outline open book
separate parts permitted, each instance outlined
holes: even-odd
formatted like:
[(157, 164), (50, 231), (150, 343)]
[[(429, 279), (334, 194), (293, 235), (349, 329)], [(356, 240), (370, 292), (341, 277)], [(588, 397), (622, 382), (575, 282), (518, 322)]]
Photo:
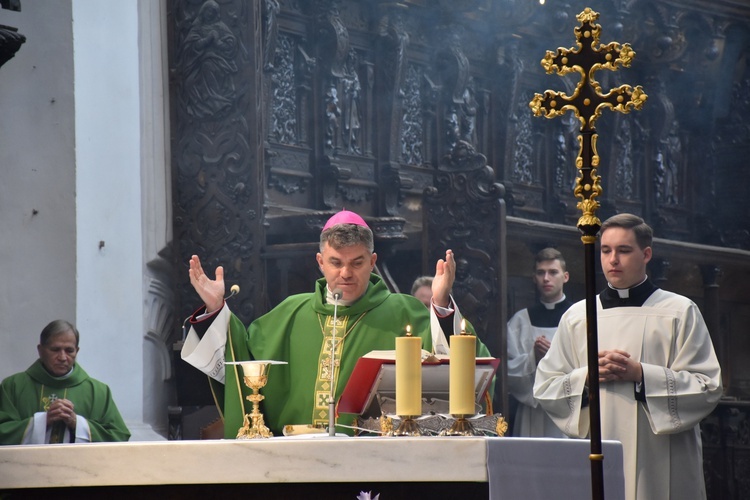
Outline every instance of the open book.
[[(423, 349), (421, 351), (421, 359), (423, 364), (433, 364), (448, 363), (450, 359), (450, 355), (435, 354)], [(361, 357), (363, 358), (372, 359), (378, 359), (395, 362), (396, 356), (395, 350), (374, 350)], [(483, 364), (497, 358), (490, 357), (477, 357), (476, 359), (478, 364)]]
[[(360, 415), (380, 413), (376, 409), (371, 407), (374, 400), (388, 399), (395, 400), (395, 350), (372, 351), (358, 360), (337, 405), (337, 412), (342, 413), (351, 413)], [(435, 355), (423, 349), (422, 354), (422, 388), (423, 408), (430, 408), (434, 401), (449, 401), (449, 385), (450, 357), (446, 355)], [(480, 407), (501, 360), (491, 357), (477, 357), (476, 361), (475, 378), (475, 401)]]

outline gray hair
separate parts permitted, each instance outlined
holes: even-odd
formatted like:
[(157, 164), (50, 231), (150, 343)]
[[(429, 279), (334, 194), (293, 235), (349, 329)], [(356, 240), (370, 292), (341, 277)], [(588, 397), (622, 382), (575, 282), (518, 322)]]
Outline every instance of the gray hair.
[(414, 295), (418, 289), (424, 286), (431, 287), (433, 280), (433, 276), (420, 276), (415, 279), (411, 288), (411, 295)]
[(45, 326), (40, 335), (40, 345), (47, 345), (50, 338), (63, 333), (70, 332), (74, 333), (76, 342), (76, 348), (79, 344), (79, 333), (73, 324), (65, 320), (59, 319), (51, 322)]

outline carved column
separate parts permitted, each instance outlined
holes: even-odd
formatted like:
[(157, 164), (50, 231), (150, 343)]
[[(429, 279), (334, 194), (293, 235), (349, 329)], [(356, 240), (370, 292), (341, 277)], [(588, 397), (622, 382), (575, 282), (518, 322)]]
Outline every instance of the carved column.
[[(442, 159), (435, 176), (435, 186), (425, 189), (423, 215), (423, 273), (440, 258), (444, 257), (446, 248), (454, 251), (457, 266), (453, 294), (463, 313), (475, 327), (478, 335), (495, 356), (505, 359), (506, 343), (507, 300), (501, 294), (507, 287), (506, 256), (504, 243), (505, 235), (504, 187), (495, 181), (494, 172), (486, 163), (486, 158), (465, 141), (459, 141), (454, 149)], [(496, 389), (497, 411), (507, 412), (506, 367), (502, 362)]]
[(668, 259), (659, 257), (660, 258), (655, 257), (649, 262), (648, 267), (651, 279), (657, 286), (662, 287), (668, 279), (668, 275), (671, 267), (671, 263)]
[(436, 44), (438, 48), (435, 55), (435, 70), (440, 87), (440, 95), (437, 104), (436, 136), (437, 148), (437, 158), (450, 153), (461, 139), (475, 148), (475, 143), (465, 140), (465, 133), (464, 123), (466, 116), (462, 106), (470, 80), (470, 72), (469, 61), (462, 48), (462, 27), (454, 22), (440, 27), (436, 31), (439, 37)]
[(729, 389), (729, 385), (731, 378), (731, 358), (726, 351), (727, 343), (721, 329), (720, 301), (718, 280), (721, 276), (722, 272), (720, 267), (711, 265), (701, 265), (700, 269), (703, 281), (704, 293), (704, 303), (703, 312), (705, 321), (709, 331), (722, 368), (722, 374), (725, 390)]
[[(170, 86), (172, 117), (172, 157), (175, 249), (180, 319), (193, 312), (198, 299), (188, 280), (186, 263), (192, 254), (199, 254), (205, 269), (213, 271), (218, 265), (224, 266), (227, 286), (237, 283), (242, 287), (241, 295), (233, 300), (232, 308), (245, 322), (253, 319), (264, 303), (266, 281), (258, 247), (264, 242), (263, 199), (265, 180), (264, 162), (263, 77), (263, 49), (273, 44), (273, 23), (263, 24), (261, 3), (237, 0), (217, 1), (172, 0), (169, 4), (170, 38)], [(270, 16), (276, 12), (271, 4), (266, 12)]]
[(315, 157), (319, 158), (321, 180), (319, 187), (323, 204), (327, 208), (337, 208), (337, 189), (340, 182), (351, 178), (351, 170), (341, 165), (337, 156), (342, 147), (341, 134), (342, 112), (340, 90), (341, 80), (346, 71), (345, 67), (350, 48), (348, 31), (341, 19), (339, 9), (341, 0), (316, 0), (314, 10), (317, 14), (315, 28), (318, 38), (316, 59), (320, 62), (320, 72), (314, 86), (314, 103), (315, 123), (319, 124), (314, 131), (315, 139), (313, 145)]
[(409, 36), (404, 25), (404, 16), (408, 7), (402, 3), (382, 3), (379, 11), (378, 48), (376, 54), (375, 79), (375, 101), (377, 102), (375, 119), (378, 125), (377, 148), (379, 173), (382, 185), (380, 207), (387, 215), (398, 215), (399, 192), (403, 187), (408, 187), (409, 181), (400, 170), (399, 158), (402, 135), (401, 136), (404, 97), (402, 89), (404, 78), (405, 53), (409, 42)]

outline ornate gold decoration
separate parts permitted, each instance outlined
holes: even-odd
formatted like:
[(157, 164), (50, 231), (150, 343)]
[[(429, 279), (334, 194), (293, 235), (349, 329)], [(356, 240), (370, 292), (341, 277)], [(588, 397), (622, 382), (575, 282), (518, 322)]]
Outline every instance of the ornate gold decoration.
[(246, 439), (265, 438), (272, 437), (272, 433), (264, 423), (264, 418), (259, 409), (259, 404), (265, 397), (258, 392), (267, 384), (269, 370), (272, 363), (259, 361), (246, 361), (237, 363), (242, 367), (243, 375), (243, 380), (246, 386), (254, 392), (245, 398), (252, 403), (253, 407), (252, 412), (243, 416), (243, 426), (238, 430), (237, 439)]
[(596, 199), (602, 192), (597, 171), (600, 161), (596, 148), (597, 136), (594, 124), (606, 108), (625, 114), (642, 108), (648, 97), (641, 86), (622, 85), (605, 93), (595, 77), (596, 72), (603, 69), (615, 71), (622, 67), (629, 67), (636, 54), (629, 44), (610, 43), (605, 45), (600, 43), (601, 26), (595, 23), (599, 17), (598, 13), (588, 7), (576, 17), (581, 25), (574, 29), (577, 42), (575, 47), (569, 49), (559, 48), (554, 52), (548, 50), (540, 63), (547, 74), (555, 73), (562, 76), (575, 72), (579, 73), (581, 77), (571, 97), (563, 92), (547, 90), (542, 94), (535, 94), (529, 105), (535, 116), (555, 118), (571, 110), (580, 121), (579, 152), (576, 162), (578, 174), (574, 195), (580, 200), (577, 206), (583, 213), (577, 224), (585, 236), (595, 235), (602, 224), (595, 214), (600, 205)]
[(441, 436), (481, 436), (483, 434), (475, 428), (470, 420), (468, 415), (452, 415), (455, 419), (450, 428), (443, 429), (439, 434)]
[(495, 429), (497, 436), (502, 437), (504, 436), (507, 431), (509, 427), (508, 423), (503, 417), (499, 417), (497, 420)]
[(389, 436), (393, 435), (394, 425), (392, 417), (386, 415), (382, 415), (379, 419), (380, 429), (384, 436)]
[(312, 413), (312, 425), (323, 426), (329, 424), (329, 406), (331, 394), (331, 374), (333, 369), (334, 380), (338, 380), (338, 375), (341, 357), (343, 353), (344, 343), (346, 338), (367, 313), (366, 310), (349, 325), (349, 322), (353, 319), (349, 316), (338, 316), (336, 324), (337, 334), (335, 340), (335, 360), (331, 363), (331, 358), (333, 338), (333, 316), (325, 316), (325, 323), (320, 313), (318, 316), (319, 324), (323, 338), (319, 355), (318, 370), (315, 387), (314, 402)]

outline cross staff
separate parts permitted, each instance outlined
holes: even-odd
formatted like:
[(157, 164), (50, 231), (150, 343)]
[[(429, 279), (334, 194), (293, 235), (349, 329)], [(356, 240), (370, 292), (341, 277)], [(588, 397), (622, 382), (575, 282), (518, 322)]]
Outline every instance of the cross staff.
[(648, 97), (640, 86), (622, 85), (604, 94), (598, 81), (594, 78), (595, 72), (601, 69), (615, 71), (621, 67), (629, 67), (635, 55), (629, 44), (610, 43), (606, 45), (599, 43), (601, 26), (594, 23), (600, 15), (587, 7), (577, 16), (580, 26), (574, 29), (578, 48), (565, 49), (559, 47), (556, 52), (547, 51), (541, 63), (548, 75), (555, 71), (560, 77), (576, 71), (582, 76), (572, 96), (568, 96), (564, 93), (548, 90), (541, 94), (536, 94), (529, 105), (535, 116), (558, 117), (571, 110), (580, 121), (579, 152), (576, 162), (578, 173), (574, 194), (579, 200), (577, 207), (582, 213), (577, 224), (584, 245), (589, 393), (592, 493), (593, 499), (604, 499), (598, 368), (598, 352), (595, 273), (595, 245), (601, 222), (596, 215), (600, 203), (595, 199), (601, 194), (600, 177), (597, 173), (600, 161), (596, 146), (598, 136), (594, 124), (606, 108), (626, 114), (633, 109), (640, 110)]

